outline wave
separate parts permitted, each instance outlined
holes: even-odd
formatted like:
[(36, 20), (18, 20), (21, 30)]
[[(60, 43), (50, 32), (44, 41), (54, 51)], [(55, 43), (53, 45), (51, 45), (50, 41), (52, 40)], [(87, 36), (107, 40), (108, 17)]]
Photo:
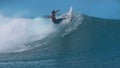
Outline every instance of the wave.
[[(0, 64), (5, 66), (18, 67), (20, 65), (24, 67), (28, 67), (33, 68), (32, 66), (34, 66), (38, 68), (42, 66), (42, 67), (46, 66), (51, 68), (56, 67), (54, 68), (61, 66), (61, 68), (67, 67), (68, 68), (73, 67), (71, 68), (76, 67), (78, 68), (82, 66), (83, 67), (87, 68), (89, 67), (85, 67), (90, 65), (90, 68), (93, 68), (94, 64), (98, 65), (98, 67), (100, 63), (100, 66), (106, 64), (106, 67), (119, 66), (119, 60), (110, 60), (113, 59), (119, 59), (120, 47), (119, 48), (120, 42), (119, 43), (120, 37), (120, 31), (119, 33), (120, 25), (120, 20), (103, 19), (89, 16), (82, 14), (77, 13), (73, 13), (72, 20), (68, 24), (60, 23), (59, 25), (53, 24), (49, 20), (38, 18), (31, 19), (21, 18), (16, 18), (10, 19), (12, 18), (7, 18), (8, 22), (4, 23), (2, 23), (3, 27), (7, 29), (3, 31), (3, 38), (5, 33), (5, 37), (7, 36), (7, 38), (5, 38), (5, 40), (11, 38), (16, 39), (14, 40), (10, 40), (10, 42), (12, 44), (11, 41), (14, 41), (19, 44), (13, 46), (11, 45), (11, 50), (13, 49), (13, 52), (10, 51), (10, 53), (6, 53), (8, 49), (6, 49), (5, 53), (0, 53)], [(16, 47), (21, 49), (17, 49), (19, 50), (23, 49), (19, 45), (20, 44), (25, 47), (23, 47), (24, 50), (26, 47), (26, 50), (16, 52)], [(8, 31), (8, 27), (12, 29), (12, 28), (16, 28), (15, 31), (11, 31), (11, 32)], [(7, 31), (12, 36), (8, 36), (6, 35)], [(18, 32), (14, 32), (16, 31), (20, 31), (20, 30), (25, 32), (20, 32), (20, 36)], [(12, 21), (14, 20), (17, 20), (17, 22)], [(26, 31), (23, 30), (25, 30), (26, 28)], [(21, 41), (16, 41), (19, 40)], [(22, 23), (21, 21), (22, 19)], [(42, 27), (43, 25), (43, 29)], [(69, 67), (68, 65), (69, 63)]]
[(1, 21), (0, 19), (0, 25), (1, 23), (0, 28), (0, 53), (13, 52), (19, 52), (31, 49), (35, 47), (42, 46), (46, 44), (50, 44), (50, 43), (55, 41), (53, 40), (57, 38), (55, 37), (63, 38), (78, 29), (79, 26), (83, 27), (86, 23), (89, 24), (91, 22), (95, 22), (97, 23), (93, 25), (95, 25), (98, 23), (96, 22), (101, 22), (102, 24), (103, 20), (105, 22), (119, 22), (119, 20), (112, 20), (102, 19), (94, 17), (89, 16), (82, 14), (76, 13), (74, 12), (72, 16), (72, 18), (70, 22), (66, 24), (63, 24), (66, 22), (64, 21), (58, 25), (57, 23), (57, 25), (52, 23), (49, 19), (45, 19), (40, 17), (32, 18), (33, 19), (27, 18), (12, 18), (5, 16), (1, 14), (0, 17)]
[[(49, 19), (45, 19), (40, 17), (32, 18), (34, 19), (26, 18), (11, 18), (1, 14), (0, 17), (1, 20), (0, 21), (1, 25), (0, 26), (0, 53), (11, 52), (18, 52), (30, 49), (37, 46), (41, 46), (39, 45), (34, 45), (37, 44), (35, 42), (41, 40), (42, 40), (46, 37), (48, 37), (52, 35), (56, 36), (56, 34), (57, 36), (60, 32), (62, 36), (63, 37), (70, 32), (76, 29), (79, 24), (82, 24), (78, 22), (82, 21), (82, 16), (73, 14), (71, 22), (67, 24), (63, 24), (66, 22), (64, 21), (58, 25), (57, 23), (57, 25), (52, 23)], [(44, 43), (38, 43), (42, 45)], [(35, 43), (36, 44), (32, 44), (34, 43)]]

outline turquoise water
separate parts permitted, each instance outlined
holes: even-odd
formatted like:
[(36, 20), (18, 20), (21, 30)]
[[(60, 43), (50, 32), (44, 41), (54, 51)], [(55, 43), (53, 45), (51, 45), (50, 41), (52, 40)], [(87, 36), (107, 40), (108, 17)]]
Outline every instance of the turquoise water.
[(120, 54), (119, 56), (120, 50), (120, 41), (119, 43), (120, 37), (120, 20), (104, 19), (93, 17), (74, 12), (72, 18), (71, 22), (66, 25), (62, 26), (58, 25), (54, 25), (56, 26), (57, 31), (53, 32), (41, 39), (40, 40), (38, 39), (28, 43), (25, 43), (26, 50), (16, 52), (16, 51), (0, 53), (0, 67), (3, 68), (114, 68), (112, 67), (119, 68), (120, 66)]

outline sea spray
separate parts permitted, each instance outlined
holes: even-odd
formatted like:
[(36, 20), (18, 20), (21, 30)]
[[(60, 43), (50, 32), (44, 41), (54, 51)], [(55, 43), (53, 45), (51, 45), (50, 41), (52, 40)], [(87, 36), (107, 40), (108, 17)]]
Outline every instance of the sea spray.
[(54, 28), (53, 24), (48, 20), (42, 19), (44, 18), (37, 17), (32, 19), (28, 18), (13, 18), (5, 16), (1, 14), (0, 17), (0, 52), (8, 52), (26, 49), (25, 44), (30, 43), (28, 42), (34, 41), (38, 39), (40, 40), (41, 39), (45, 37), (51, 33), (53, 32), (51, 31), (55, 31)]

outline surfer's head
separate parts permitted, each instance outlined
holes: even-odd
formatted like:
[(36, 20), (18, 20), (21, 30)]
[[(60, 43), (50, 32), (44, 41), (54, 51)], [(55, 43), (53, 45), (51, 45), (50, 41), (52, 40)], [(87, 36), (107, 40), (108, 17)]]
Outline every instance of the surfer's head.
[(54, 10), (50, 13), (55, 14), (55, 10)]

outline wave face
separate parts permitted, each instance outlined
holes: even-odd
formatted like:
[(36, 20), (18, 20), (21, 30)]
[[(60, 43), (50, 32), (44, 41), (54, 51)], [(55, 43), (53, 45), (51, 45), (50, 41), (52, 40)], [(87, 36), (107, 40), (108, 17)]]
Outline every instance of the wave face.
[(28, 68), (41, 68), (39, 67), (48, 68), (95, 68), (99, 68), (97, 67), (104, 68), (111, 68), (115, 67), (118, 68), (120, 67), (120, 63), (119, 59), (120, 59), (119, 55), (120, 51), (120, 41), (119, 43), (120, 37), (120, 20), (112, 20), (102, 19), (85, 15), (76, 13), (73, 13), (72, 20), (68, 24), (64, 24), (64, 22), (58, 25), (53, 24), (48, 20), (44, 20), (40, 18), (30, 19), (25, 19), (21, 18), (13, 19), (1, 17), (4, 22), (8, 21), (5, 24), (1, 24), (0, 28), (0, 32), (2, 39), (0, 39), (0, 52), (1, 50), (0, 57), (0, 67), (5, 68)]

